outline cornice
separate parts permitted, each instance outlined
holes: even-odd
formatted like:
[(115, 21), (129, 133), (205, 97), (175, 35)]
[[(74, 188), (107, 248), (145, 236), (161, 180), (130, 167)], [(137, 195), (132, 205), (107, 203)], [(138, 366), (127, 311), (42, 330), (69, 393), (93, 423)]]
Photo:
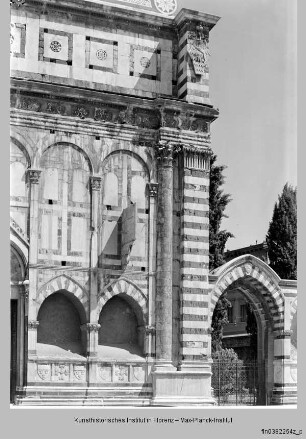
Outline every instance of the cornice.
[(200, 104), (192, 103), (169, 97), (165, 97), (149, 98), (105, 91), (100, 91), (84, 88), (75, 87), (20, 79), (15, 78), (11, 78), (11, 91), (17, 93), (23, 93), (33, 97), (50, 98), (64, 100), (68, 99), (77, 102), (85, 101), (98, 103), (102, 102), (122, 105), (129, 105), (149, 110), (153, 108), (162, 111), (165, 109), (175, 112), (182, 112), (194, 114), (200, 117), (207, 118), (211, 122), (218, 117), (219, 111), (211, 106)]
[(150, 13), (144, 11), (130, 10), (122, 5), (122, 7), (103, 4), (92, 3), (82, 0), (51, 0), (27, 0), (21, 8), (12, 4), (13, 8), (22, 9), (38, 14), (51, 16), (54, 15), (65, 18), (69, 18), (70, 23), (75, 20), (79, 22), (83, 21), (88, 22), (89, 17), (92, 24), (96, 23), (101, 25), (102, 21), (104, 26), (121, 27), (127, 26), (130, 30), (136, 26), (139, 28), (146, 29), (146, 32), (158, 35), (158, 32), (165, 31), (173, 36), (175, 35), (175, 23), (173, 19)]

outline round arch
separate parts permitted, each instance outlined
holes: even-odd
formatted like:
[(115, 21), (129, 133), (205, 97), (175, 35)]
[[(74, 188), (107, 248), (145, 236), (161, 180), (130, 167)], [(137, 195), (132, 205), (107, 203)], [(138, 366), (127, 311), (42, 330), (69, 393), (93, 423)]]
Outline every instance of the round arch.
[(23, 143), (19, 141), (19, 140), (12, 136), (10, 136), (10, 141), (21, 150), (25, 157), (27, 162), (27, 167), (28, 169), (31, 168), (31, 160), (30, 155), (26, 148), (23, 144)]
[(118, 146), (115, 150), (113, 145), (105, 145), (105, 149), (103, 149), (100, 163), (99, 168), (100, 173), (103, 169), (103, 165), (106, 160), (111, 156), (120, 153), (124, 153), (130, 155), (141, 163), (147, 173), (149, 181), (151, 175), (153, 171), (153, 160), (151, 156), (143, 150), (145, 148), (140, 148), (136, 146), (130, 144), (128, 145), (119, 143), (119, 148)]
[(105, 304), (113, 297), (119, 295), (119, 297), (125, 298), (135, 311), (138, 321), (145, 321), (147, 314), (147, 298), (138, 287), (127, 279), (121, 279), (114, 281), (107, 286), (105, 288), (98, 300), (96, 320), (98, 321), (101, 311)]
[[(77, 300), (75, 303), (81, 316), (84, 324), (87, 319), (88, 321), (89, 311), (89, 301), (88, 296), (84, 289), (73, 279), (65, 275), (61, 275), (54, 278), (49, 281), (40, 288), (38, 292), (37, 303), (38, 307), (37, 312), (38, 315), (39, 308), (47, 297), (56, 292), (65, 291), (73, 295)], [(80, 306), (77, 305), (80, 304)]]
[(89, 168), (91, 174), (93, 174), (94, 167), (91, 159), (87, 153), (80, 147), (74, 143), (65, 141), (58, 141), (48, 146), (42, 150), (41, 155), (39, 159), (39, 163), (41, 160), (46, 152), (50, 150), (51, 148), (59, 146), (59, 145), (72, 147), (74, 149), (84, 156), (84, 157), (88, 164)]
[(249, 285), (251, 289), (258, 291), (266, 304), (273, 321), (273, 329), (282, 330), (284, 325), (284, 321), (283, 317), (284, 311), (284, 299), (283, 294), (279, 285), (280, 278), (269, 266), (259, 259), (251, 255), (243, 255), (232, 260), (211, 272), (214, 276), (218, 276), (217, 282), (211, 293), (210, 319), (212, 316), (216, 305), (220, 297), (231, 284), (240, 280)]

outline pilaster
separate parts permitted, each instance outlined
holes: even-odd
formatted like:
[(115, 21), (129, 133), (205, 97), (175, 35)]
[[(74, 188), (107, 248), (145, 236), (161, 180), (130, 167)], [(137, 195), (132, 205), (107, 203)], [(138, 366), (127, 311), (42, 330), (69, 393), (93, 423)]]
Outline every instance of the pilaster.
[(193, 11), (183, 9), (174, 20), (177, 22), (179, 34), (178, 67), (178, 98), (183, 99), (189, 102), (211, 105), (209, 94), (209, 59), (210, 55), (209, 48), (209, 32), (219, 19), (219, 17), (200, 14), (195, 15)]
[(99, 198), (101, 187), (101, 177), (97, 176), (92, 176), (90, 181), (91, 187), (91, 245), (90, 268), (90, 321), (94, 320), (96, 311), (97, 304), (98, 288), (98, 238), (99, 240), (98, 231), (98, 214)]
[(39, 205), (38, 201), (39, 195), (39, 181), (41, 173), (41, 170), (35, 169), (29, 169), (27, 172), (27, 180), (30, 187), (30, 235), (29, 240), (30, 244), (29, 251), (29, 288), (28, 311), (28, 356), (36, 355), (37, 331), (38, 322), (36, 320), (38, 311), (36, 306), (37, 282), (38, 271), (35, 267), (38, 260), (38, 229)]
[(156, 287), (156, 256), (157, 240), (156, 236), (157, 220), (157, 207), (158, 183), (148, 183), (147, 188), (149, 199), (149, 269), (148, 267), (149, 275), (149, 288), (148, 311), (148, 325), (146, 328), (146, 344), (145, 348), (146, 356), (155, 358), (155, 309)]
[(181, 360), (180, 369), (203, 366), (203, 361), (209, 357), (210, 331), (208, 318), (209, 306), (209, 287), (208, 283), (209, 263), (209, 163), (210, 149), (189, 148), (182, 146), (180, 160), (182, 184), (181, 221), (181, 293), (180, 300), (181, 304), (180, 313), (180, 354)]

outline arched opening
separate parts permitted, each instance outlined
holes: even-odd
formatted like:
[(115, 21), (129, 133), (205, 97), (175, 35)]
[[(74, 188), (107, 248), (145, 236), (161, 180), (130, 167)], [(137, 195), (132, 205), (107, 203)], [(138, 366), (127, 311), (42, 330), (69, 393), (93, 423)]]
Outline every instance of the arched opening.
[(83, 335), (80, 326), (86, 322), (85, 313), (77, 299), (70, 293), (64, 290), (60, 290), (47, 297), (40, 307), (37, 320), (39, 321), (37, 333), (37, 355), (50, 355), (61, 356), (84, 355), (86, 351), (86, 340)]
[[(225, 296), (231, 305), (228, 309), (228, 322), (223, 324), (222, 349), (233, 349), (234, 354), (222, 352), (222, 361), (218, 359), (221, 355), (212, 355), (220, 361), (214, 361), (212, 384), (214, 388), (219, 387), (217, 392), (220, 405), (266, 405), (272, 395), (273, 379), (274, 342), (273, 333), (273, 314), (271, 302), (268, 298), (267, 291), (261, 284), (247, 276), (238, 279), (230, 284), (219, 297), (216, 309)], [(220, 376), (225, 378), (225, 382), (220, 384)], [(233, 367), (229, 365), (231, 361), (236, 363)], [(231, 367), (233, 377), (228, 375)]]
[(123, 293), (113, 297), (105, 304), (100, 313), (99, 320), (100, 327), (98, 337), (98, 357), (110, 360), (121, 360), (136, 359), (143, 356), (144, 342), (144, 327), (141, 309), (132, 298)]

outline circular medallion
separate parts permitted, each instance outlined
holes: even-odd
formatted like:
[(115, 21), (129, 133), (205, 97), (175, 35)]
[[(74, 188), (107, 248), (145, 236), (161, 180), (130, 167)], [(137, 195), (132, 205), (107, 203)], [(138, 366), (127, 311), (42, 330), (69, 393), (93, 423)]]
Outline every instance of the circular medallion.
[(147, 57), (143, 57), (140, 59), (140, 63), (142, 67), (147, 68), (150, 66), (150, 61)]
[(58, 41), (52, 41), (50, 44), (50, 49), (54, 52), (60, 52), (62, 48), (61, 42), (60, 44)]
[(174, 13), (176, 11), (177, 7), (177, 1), (175, 0), (154, 0), (155, 5), (159, 12), (163, 14), (170, 15)]
[(102, 61), (106, 59), (107, 57), (107, 52), (105, 50), (101, 49), (100, 49), (96, 51), (96, 55), (97, 59), (101, 60)]

